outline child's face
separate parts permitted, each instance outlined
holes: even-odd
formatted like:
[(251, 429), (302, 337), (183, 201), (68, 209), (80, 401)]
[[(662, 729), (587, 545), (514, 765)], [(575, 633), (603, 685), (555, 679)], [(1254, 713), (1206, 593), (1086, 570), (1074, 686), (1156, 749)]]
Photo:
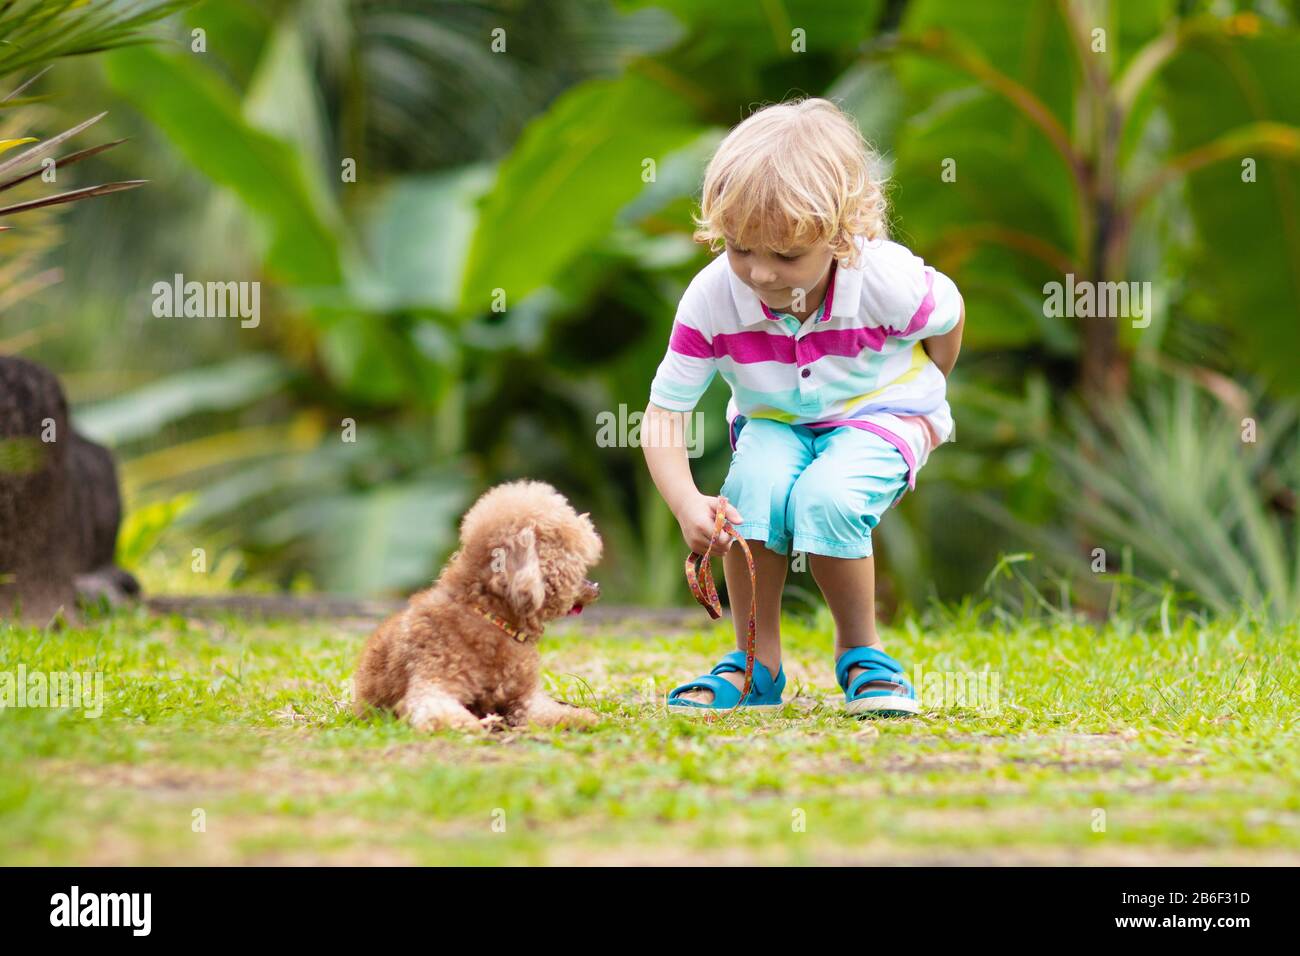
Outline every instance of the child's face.
[[(799, 310), (819, 304), (811, 301), (814, 291), (827, 276), (833, 256), (829, 245), (823, 242), (813, 246), (796, 247), (781, 251), (764, 247), (748, 247), (728, 238), (726, 246), (729, 263), (738, 278), (755, 291), (763, 303), (771, 309), (784, 311)], [(800, 291), (807, 304), (801, 304), (798, 300)]]

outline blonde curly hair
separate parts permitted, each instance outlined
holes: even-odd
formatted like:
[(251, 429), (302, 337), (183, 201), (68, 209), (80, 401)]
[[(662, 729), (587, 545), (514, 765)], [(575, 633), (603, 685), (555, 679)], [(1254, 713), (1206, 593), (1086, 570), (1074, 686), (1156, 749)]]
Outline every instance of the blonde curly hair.
[(879, 160), (851, 117), (828, 99), (806, 98), (770, 105), (750, 115), (723, 138), (706, 171), (694, 238), (717, 252), (729, 241), (781, 251), (827, 242), (836, 259), (850, 265), (858, 259), (857, 235), (870, 240), (887, 236), (887, 207), (882, 181), (874, 173)]

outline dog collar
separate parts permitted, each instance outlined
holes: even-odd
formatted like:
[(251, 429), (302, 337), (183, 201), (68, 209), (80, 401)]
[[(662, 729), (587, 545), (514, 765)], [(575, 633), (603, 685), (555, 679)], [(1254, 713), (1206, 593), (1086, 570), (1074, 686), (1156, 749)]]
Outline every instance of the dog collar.
[(496, 614), (474, 604), (471, 608), (482, 617), (489, 621), (521, 644), (527, 642), (529, 635), (521, 629), (513, 626), (503, 618)]

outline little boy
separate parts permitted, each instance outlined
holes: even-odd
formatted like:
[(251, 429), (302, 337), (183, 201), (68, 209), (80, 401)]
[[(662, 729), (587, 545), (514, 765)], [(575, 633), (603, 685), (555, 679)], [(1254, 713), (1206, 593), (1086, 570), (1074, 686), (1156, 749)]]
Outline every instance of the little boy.
[[(695, 275), (679, 305), (667, 352), (652, 383), (642, 435), (683, 435), (682, 416), (692, 410), (717, 371), (733, 390), (727, 413), (733, 459), (722, 489), (729, 520), (751, 545), (756, 567), (757, 623), (753, 685), (741, 707), (778, 708), (785, 683), (779, 636), (780, 600), (790, 551), (804, 552), (835, 621), (835, 671), (850, 713), (895, 716), (917, 713), (916, 695), (899, 662), (885, 653), (876, 631), (871, 530), (910, 487), (933, 448), (952, 437), (953, 423), (946, 397), (946, 377), (957, 359), (964, 320), (963, 302), (954, 284), (902, 246), (884, 239), (886, 202), (872, 169), (872, 154), (853, 121), (828, 100), (810, 99), (766, 107), (739, 124), (722, 142), (707, 168), (695, 239), (727, 251)], [(650, 472), (692, 551), (705, 552), (719, 500), (696, 489), (682, 444), (652, 440), (642, 442)], [(728, 653), (710, 673), (673, 689), (667, 703), (674, 712), (698, 715), (734, 706), (743, 687), (745, 653)], [(722, 554), (738, 644), (743, 647), (748, 624), (733, 609), (750, 607), (751, 588), (747, 564), (724, 531), (713, 552)]]

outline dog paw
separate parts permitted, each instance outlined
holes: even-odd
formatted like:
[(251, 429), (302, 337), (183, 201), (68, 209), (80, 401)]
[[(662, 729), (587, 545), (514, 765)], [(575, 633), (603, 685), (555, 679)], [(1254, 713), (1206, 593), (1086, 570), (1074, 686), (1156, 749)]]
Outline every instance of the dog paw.
[(569, 705), (559, 704), (554, 715), (554, 725), (564, 727), (587, 727), (592, 726), (599, 722), (600, 718), (598, 714), (588, 709), (576, 707)]
[(464, 715), (448, 713), (414, 715), (409, 719), (413, 728), (421, 732), (435, 732), (446, 730), (479, 731), (487, 729), (479, 720), (472, 715)]
[(515, 726), (530, 725), (543, 728), (564, 727), (588, 727), (600, 721), (599, 715), (593, 711), (555, 700), (544, 694), (538, 694), (527, 701), (526, 705), (511, 715), (511, 723)]
[(415, 729), (424, 732), (452, 729), (477, 731), (483, 729), (477, 716), (471, 712), (454, 696), (435, 684), (425, 681), (417, 681), (412, 683), (398, 708), (399, 714), (405, 717)]

